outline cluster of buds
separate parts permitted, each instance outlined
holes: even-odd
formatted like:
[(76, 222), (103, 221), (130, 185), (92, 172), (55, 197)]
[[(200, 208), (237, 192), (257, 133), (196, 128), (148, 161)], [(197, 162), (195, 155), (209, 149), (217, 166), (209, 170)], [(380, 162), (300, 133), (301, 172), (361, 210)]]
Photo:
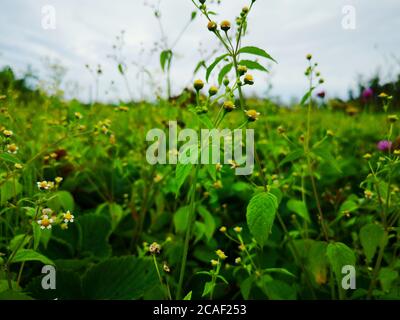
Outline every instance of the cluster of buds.
[[(195, 90), (197, 95), (199, 96), (200, 91), (204, 88), (205, 84), (204, 83), (201, 79), (198, 79), (194, 81), (193, 86)], [(206, 105), (198, 105), (196, 106), (196, 110), (197, 114), (204, 114), (208, 112), (208, 108), (209, 98)], [(209, 97), (215, 96), (218, 93), (219, 89), (219, 88), (215, 86), (211, 86), (208, 91)]]

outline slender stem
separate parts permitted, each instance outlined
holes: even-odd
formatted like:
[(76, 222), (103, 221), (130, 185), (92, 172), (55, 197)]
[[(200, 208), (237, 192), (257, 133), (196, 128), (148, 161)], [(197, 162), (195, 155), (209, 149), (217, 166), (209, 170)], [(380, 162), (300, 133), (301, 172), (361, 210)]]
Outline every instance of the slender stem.
[(189, 246), (194, 219), (195, 213), (196, 188), (199, 168), (199, 165), (196, 165), (192, 186), (190, 197), (190, 207), (188, 219), (188, 224), (185, 237), (184, 246), (182, 257), (180, 273), (178, 285), (177, 296), (176, 296), (179, 301), (182, 297), (183, 284), (185, 271)]

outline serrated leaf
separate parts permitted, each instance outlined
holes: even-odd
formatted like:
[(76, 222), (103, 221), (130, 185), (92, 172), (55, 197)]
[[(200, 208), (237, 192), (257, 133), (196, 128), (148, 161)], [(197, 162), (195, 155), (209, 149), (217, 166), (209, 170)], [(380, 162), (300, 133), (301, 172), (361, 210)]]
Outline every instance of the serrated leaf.
[(240, 49), (238, 53), (241, 54), (250, 54), (260, 56), (276, 62), (276, 60), (269, 55), (266, 51), (260, 48), (252, 46), (248, 46)]
[(271, 193), (263, 192), (258, 194), (257, 194), (251, 199), (247, 209), (246, 217), (248, 226), (251, 233), (257, 242), (260, 246), (264, 246), (268, 238), (272, 228), (278, 206), (277, 197)]

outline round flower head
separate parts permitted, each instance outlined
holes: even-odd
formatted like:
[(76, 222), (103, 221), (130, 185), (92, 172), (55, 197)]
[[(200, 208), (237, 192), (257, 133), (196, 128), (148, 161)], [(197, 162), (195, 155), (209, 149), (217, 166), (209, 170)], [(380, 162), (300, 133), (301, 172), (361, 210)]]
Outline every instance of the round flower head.
[(164, 262), (163, 265), (163, 270), (168, 273), (171, 271), (170, 268), (166, 262)]
[(229, 101), (225, 101), (223, 105), (223, 107), (226, 112), (230, 112), (234, 110), (235, 108), (235, 104), (231, 101), (227, 100)]
[(311, 54), (307, 54), (306, 58), (307, 60), (311, 60), (312, 59), (312, 55)]
[(254, 83), (254, 79), (252, 75), (250, 74), (246, 74), (244, 78), (244, 83), (249, 85), (253, 85)]
[(61, 177), (56, 177), (55, 180), (56, 183), (58, 184), (62, 182), (63, 180), (63, 178)]
[(63, 219), (64, 223), (73, 223), (74, 221), (74, 214), (73, 216), (69, 210), (67, 212), (63, 214)]
[(44, 179), (43, 181), (37, 182), (37, 185), (40, 190), (48, 190), (50, 187), (49, 182), (45, 181)]
[(7, 147), (7, 152), (11, 154), (15, 154), (17, 153), (19, 148), (14, 144), (8, 144)]
[(241, 262), (241, 258), (239, 257), (238, 256), (235, 260), (235, 261), (236, 264), (240, 264)]
[(365, 88), (367, 89), (363, 90), (362, 94), (361, 97), (362, 95), (362, 99), (365, 103), (366, 102), (372, 98), (374, 93), (372, 89), (370, 88)]
[(239, 73), (240, 75), (244, 75), (248, 70), (248, 69), (247, 67), (243, 65), (239, 65), (238, 68)]
[(226, 32), (230, 30), (231, 26), (231, 23), (227, 20), (223, 20), (225, 21), (222, 21), (220, 25), (222, 30)]
[(194, 87), (196, 91), (200, 91), (204, 86), (204, 82), (202, 80), (198, 79), (194, 81)]
[(23, 168), (22, 164), (18, 163), (15, 163), (14, 166), (16, 169), (22, 169)]
[(53, 220), (51, 217), (50, 219), (48, 215), (43, 215), (41, 219), (36, 222), (39, 224), (41, 229), (51, 229), (52, 227)]
[(392, 142), (387, 140), (383, 140), (378, 142), (377, 147), (380, 151), (385, 151), (383, 152), (389, 151), (392, 147)]
[(255, 110), (250, 110), (246, 111), (246, 113), (247, 116), (249, 121), (253, 122), (257, 120), (258, 120), (258, 116), (261, 114)]
[(234, 231), (238, 233), (241, 233), (242, 229), (242, 228), (237, 226), (237, 227), (234, 228)]
[(216, 253), (218, 257), (222, 260), (226, 260), (224, 259), (228, 258), (222, 250), (218, 249), (217, 251), (216, 249)]
[(249, 12), (249, 8), (250, 7), (246, 6), (242, 8), (242, 12), (244, 13), (248, 13)]
[(224, 233), (228, 230), (227, 229), (225, 226), (221, 226), (223, 227), (220, 227), (219, 231), (222, 233)]
[(218, 88), (214, 86), (211, 86), (209, 89), (209, 95), (212, 96), (216, 95), (218, 92)]
[(3, 130), (3, 132), (4, 136), (9, 137), (11, 137), (13, 134), (14, 133), (10, 130)]
[(217, 260), (213, 259), (210, 261), (212, 266), (214, 267), (218, 265), (219, 263)]
[(161, 250), (161, 246), (156, 242), (153, 242), (149, 247), (149, 252), (152, 254), (159, 254)]
[(210, 21), (207, 26), (208, 30), (213, 32), (217, 30), (217, 23), (213, 21)]

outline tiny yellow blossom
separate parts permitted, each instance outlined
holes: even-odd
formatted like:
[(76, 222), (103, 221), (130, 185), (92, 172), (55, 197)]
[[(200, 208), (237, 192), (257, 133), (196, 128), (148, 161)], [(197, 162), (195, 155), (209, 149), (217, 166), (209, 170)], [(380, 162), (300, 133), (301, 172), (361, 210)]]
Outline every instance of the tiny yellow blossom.
[(215, 251), (217, 252), (216, 253), (218, 257), (222, 260), (225, 260), (227, 257), (223, 251), (219, 249)]
[(224, 233), (228, 230), (227, 229), (225, 226), (221, 226), (223, 227), (220, 227), (219, 231), (223, 233)]
[(242, 229), (242, 228), (238, 226), (234, 228), (234, 231), (238, 233), (241, 233)]

